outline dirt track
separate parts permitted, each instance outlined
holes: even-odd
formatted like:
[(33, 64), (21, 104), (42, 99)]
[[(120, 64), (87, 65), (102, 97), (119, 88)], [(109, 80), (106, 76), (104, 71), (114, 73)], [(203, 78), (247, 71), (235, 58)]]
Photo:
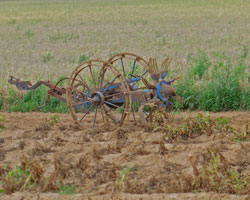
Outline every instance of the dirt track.
[[(115, 128), (109, 125), (103, 126), (93, 130), (88, 128), (89, 124), (85, 125), (86, 129), (82, 130), (76, 127), (68, 114), (58, 114), (59, 122), (51, 124), (50, 119), (51, 114), (37, 113), (0, 113), (4, 116), (6, 129), (0, 132), (0, 166), (4, 165), (14, 169), (23, 162), (39, 164), (43, 171), (43, 177), (50, 180), (55, 179), (66, 185), (74, 185), (80, 193), (74, 196), (59, 197), (59, 194), (51, 193), (47, 186), (46, 189), (39, 187), (32, 189), (32, 193), (20, 193), (16, 192), (9, 195), (0, 195), (0, 199), (82, 199), (90, 197), (90, 199), (193, 199), (248, 199), (249, 191), (243, 193), (246, 195), (219, 194), (207, 189), (194, 191), (193, 185), (187, 180), (191, 180), (195, 173), (193, 165), (200, 169), (204, 164), (208, 155), (208, 149), (217, 149), (223, 156), (229, 165), (237, 170), (246, 177), (250, 177), (250, 142), (233, 142), (227, 133), (217, 132), (210, 134), (203, 134), (183, 140), (179, 140), (168, 142), (164, 140), (167, 133), (147, 131), (131, 122), (125, 127)], [(211, 113), (212, 118), (222, 116), (231, 118), (230, 125), (240, 131), (246, 122), (250, 122), (250, 112)], [(183, 123), (186, 117), (194, 118), (198, 113), (180, 113), (168, 122), (173, 127)], [(50, 184), (51, 191), (56, 190), (56, 186)]]

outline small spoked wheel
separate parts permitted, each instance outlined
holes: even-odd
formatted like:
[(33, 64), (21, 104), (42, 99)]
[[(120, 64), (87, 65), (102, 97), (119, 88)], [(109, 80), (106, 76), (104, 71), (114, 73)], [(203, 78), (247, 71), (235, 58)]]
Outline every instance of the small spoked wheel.
[(109, 118), (116, 124), (122, 124), (126, 118), (130, 110), (130, 103), (131, 99), (128, 85), (119, 71), (113, 67), (110, 63), (98, 60), (90, 60), (79, 65), (72, 73), (69, 79), (67, 90), (67, 104), (71, 114), (74, 120), (79, 124), (83, 124), (83, 122), (88, 125), (90, 125), (94, 128), (97, 123), (102, 123)]

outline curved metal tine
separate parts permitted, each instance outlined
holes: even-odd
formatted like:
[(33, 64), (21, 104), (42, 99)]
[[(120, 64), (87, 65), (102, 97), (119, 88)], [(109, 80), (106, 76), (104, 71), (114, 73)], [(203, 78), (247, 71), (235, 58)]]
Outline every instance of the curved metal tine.
[(82, 121), (92, 108), (94, 105), (91, 105), (89, 109), (88, 109), (84, 115), (79, 121)]
[(46, 96), (45, 96), (43, 105), (39, 106), (38, 109), (39, 110), (46, 106), (46, 103), (49, 98), (49, 95), (47, 93)]
[(96, 107), (94, 120), (93, 123), (92, 128), (96, 127), (95, 126), (96, 119), (97, 113), (97, 108), (99, 107)]
[(121, 108), (120, 107), (114, 104), (107, 101), (104, 101), (105, 103), (113, 106), (117, 108)]
[(91, 91), (91, 90), (88, 86), (88, 85), (84, 79), (83, 81), (83, 79), (78, 73), (77, 77), (78, 75), (84, 85), (89, 91), (90, 93)]
[(115, 78), (110, 82), (108, 86), (106, 86), (104, 91), (102, 93), (104, 94), (106, 91), (114, 82), (120, 75), (119, 73), (116, 77), (115, 75)]
[(121, 57), (120, 61), (121, 59), (121, 63), (124, 77), (125, 79), (126, 77), (124, 66), (123, 59)]

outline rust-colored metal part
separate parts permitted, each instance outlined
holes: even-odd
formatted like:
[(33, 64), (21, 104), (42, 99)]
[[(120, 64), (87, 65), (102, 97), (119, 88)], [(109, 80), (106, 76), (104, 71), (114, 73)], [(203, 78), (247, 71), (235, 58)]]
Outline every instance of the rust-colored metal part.
[[(69, 77), (61, 79), (55, 84), (48, 81), (40, 81), (32, 85), (30, 81), (21, 81), (17, 78), (10, 76), (9, 83), (15, 85), (20, 90), (34, 90), (42, 84), (49, 88), (44, 102), (44, 106), (47, 99), (52, 96), (63, 102), (66, 102), (73, 119), (79, 124), (84, 120), (92, 123), (92, 127), (99, 123), (106, 121), (107, 117), (111, 119), (116, 124), (123, 124), (131, 112), (133, 115), (133, 119), (136, 120), (135, 110), (138, 109), (141, 123), (145, 125), (149, 123), (155, 109), (145, 112), (145, 107), (156, 108), (162, 110), (172, 106), (170, 98), (176, 96), (175, 88), (171, 84), (179, 78), (164, 80), (167, 74), (171, 61), (168, 57), (159, 67), (155, 58), (148, 61), (141, 57), (131, 53), (125, 52), (113, 56), (106, 61), (98, 60), (90, 60), (82, 63), (74, 69)], [(63, 81), (68, 81), (67, 88), (60, 86)], [(99, 111), (101, 115), (97, 115)]]
[(47, 93), (47, 97), (45, 98), (52, 96), (58, 99), (63, 102), (66, 102), (66, 99), (61, 95), (66, 94), (66, 89), (62, 87), (58, 86), (58, 83), (65, 79), (63, 79), (59, 80), (57, 84), (54, 84), (49, 81), (40, 81), (32, 85), (30, 81), (19, 81), (21, 80), (12, 76), (9, 77), (11, 78), (7, 81), (11, 84), (13, 84), (20, 90), (34, 90), (38, 88), (39, 86), (44, 85), (49, 88), (50, 88)]

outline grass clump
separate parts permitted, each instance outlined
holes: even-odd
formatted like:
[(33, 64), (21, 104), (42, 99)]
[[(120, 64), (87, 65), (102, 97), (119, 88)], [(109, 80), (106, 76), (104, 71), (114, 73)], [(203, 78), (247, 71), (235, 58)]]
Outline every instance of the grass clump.
[(40, 86), (40, 87), (33, 91), (28, 91), (24, 94), (20, 96), (19, 96), (14, 89), (10, 88), (8, 98), (7, 100), (9, 105), (8, 111), (13, 112), (30, 112), (34, 111), (51, 112), (65, 113), (68, 112), (67, 107), (65, 103), (59, 101), (59, 100), (52, 97), (49, 101), (46, 102), (45, 106), (40, 109), (40, 107), (44, 104), (44, 100), (46, 96), (47, 92), (47, 88), (44, 86)]
[(250, 94), (249, 73), (248, 68), (242, 59), (236, 64), (231, 64), (230, 59), (222, 57), (217, 61), (212, 65), (204, 53), (199, 53), (196, 57), (192, 58), (191, 66), (188, 68), (188, 72), (185, 74), (183, 79), (178, 81), (175, 86), (177, 90), (177, 94), (183, 98), (183, 102), (174, 102), (175, 108), (180, 109), (189, 109), (193, 110), (197, 109), (200, 110), (217, 112), (221, 111), (238, 110), (249, 110), (250, 106)]
[(42, 56), (42, 59), (43, 63), (47, 63), (51, 61), (54, 57), (49, 51), (48, 53)]

